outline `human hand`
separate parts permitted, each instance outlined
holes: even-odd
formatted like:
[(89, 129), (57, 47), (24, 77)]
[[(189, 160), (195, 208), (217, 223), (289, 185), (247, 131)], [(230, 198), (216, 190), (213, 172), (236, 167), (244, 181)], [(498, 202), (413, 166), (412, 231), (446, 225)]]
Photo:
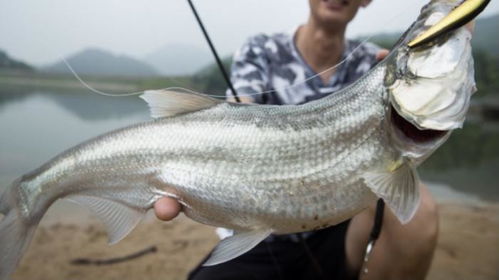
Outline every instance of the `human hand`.
[(164, 221), (169, 221), (173, 219), (179, 214), (181, 210), (181, 206), (180, 204), (176, 199), (168, 197), (163, 197), (159, 199), (154, 203), (154, 211), (157, 218)]
[(388, 54), (389, 52), (389, 50), (385, 49), (381, 49), (381, 51), (380, 49), (376, 55), (376, 60), (379, 61), (383, 60)]

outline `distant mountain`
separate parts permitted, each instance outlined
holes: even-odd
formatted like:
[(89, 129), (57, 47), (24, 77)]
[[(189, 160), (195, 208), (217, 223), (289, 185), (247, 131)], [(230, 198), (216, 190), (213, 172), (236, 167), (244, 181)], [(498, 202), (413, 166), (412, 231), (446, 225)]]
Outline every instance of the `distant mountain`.
[(161, 74), (170, 76), (179, 75), (190, 75), (205, 67), (214, 60), (209, 51), (192, 45), (174, 44), (169, 44), (145, 56), (143, 61), (145, 61), (159, 70)]
[(0, 50), (0, 69), (17, 70), (33, 70), (33, 67), (23, 62), (14, 59), (9, 56), (6, 51)]
[[(70, 56), (66, 59), (74, 70), (79, 74), (93, 75), (142, 77), (147, 76), (155, 76), (159, 74), (152, 66), (133, 58), (122, 55), (115, 55), (112, 53), (99, 49), (89, 48)], [(44, 72), (55, 73), (70, 73), (70, 71), (66, 65), (61, 61), (51, 65), (43, 67), (40, 70)]]
[[(499, 36), (496, 35), (499, 29), (499, 15), (494, 15), (488, 17), (479, 19), (476, 21), (475, 30), (473, 36), (472, 43), (474, 50), (482, 50), (488, 52), (491, 56), (499, 57)], [(396, 42), (403, 32), (404, 31), (388, 33), (381, 33), (375, 35), (369, 40), (381, 46), (386, 48), (390, 48)]]

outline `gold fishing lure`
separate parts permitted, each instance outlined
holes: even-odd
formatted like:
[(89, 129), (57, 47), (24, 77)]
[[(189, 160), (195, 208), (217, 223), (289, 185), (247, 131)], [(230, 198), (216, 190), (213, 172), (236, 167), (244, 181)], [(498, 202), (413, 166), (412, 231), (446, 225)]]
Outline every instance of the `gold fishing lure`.
[(465, 0), (462, 4), (457, 7), (449, 14), (427, 30), (427, 31), (421, 34), (407, 44), (408, 48), (414, 48), (422, 45), (434, 39), (440, 35), (460, 27), (469, 22), (481, 12), (486, 7), (490, 0)]

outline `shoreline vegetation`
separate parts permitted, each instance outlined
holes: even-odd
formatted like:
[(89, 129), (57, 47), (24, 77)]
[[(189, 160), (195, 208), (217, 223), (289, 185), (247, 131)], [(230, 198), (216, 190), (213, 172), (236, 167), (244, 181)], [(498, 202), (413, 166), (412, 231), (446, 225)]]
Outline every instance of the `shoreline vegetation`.
[[(103, 225), (91, 216), (86, 223), (80, 223), (81, 218), (70, 215), (53, 216), (43, 220), (41, 226), (37, 231), (33, 241), (13, 278), (14, 279), (96, 279), (185, 279), (188, 272), (197, 265), (218, 241), (213, 227), (202, 225), (182, 216), (169, 223), (159, 222), (150, 215), (126, 238), (115, 246), (108, 246), (106, 233)], [(440, 219), (440, 233), (437, 247), (427, 280), (463, 280), (467, 279), (486, 280), (498, 279), (499, 247), (499, 218), (497, 214), (499, 210), (499, 203), (472, 203), (452, 201), (439, 201)], [(105, 265), (75, 265), (74, 260), (82, 259), (97, 260), (106, 260), (121, 259), (127, 256), (133, 256), (153, 246), (155, 251), (122, 262)]]
[[(171, 77), (124, 77), (102, 76), (88, 76), (86, 75), (81, 77), (85, 83), (98, 90), (103, 91), (108, 91), (111, 93), (120, 93), (150, 89), (172, 87), (184, 87), (188, 88), (192, 87), (191, 78), (187, 76)], [(0, 87), (16, 87), (34, 89), (69, 90), (87, 90), (86, 86), (79, 81), (76, 77), (62, 74), (53, 74), (30, 71), (12, 71), (0, 71)]]
[[(81, 76), (84, 82), (94, 89), (108, 93), (115, 94), (137, 92), (149, 89), (158, 89), (171, 87), (184, 88), (214, 95), (224, 96), (225, 88), (225, 84), (216, 67), (213, 65), (196, 74), (188, 76), (179, 76), (165, 77), (161, 76), (141, 77), (111, 76), (97, 76), (85, 75)], [(32, 70), (0, 70), (0, 88), (6, 89), (10, 88), (23, 89), (44, 90), (48, 89), (56, 91), (67, 90), (73, 91), (90, 90), (74, 76), (65, 74), (55, 74), (39, 72)], [(486, 89), (473, 97), (470, 108), (468, 118), (474, 121), (490, 120), (495, 121), (499, 121), (499, 90), (494, 87), (486, 87)], [(229, 61), (225, 61), (226, 68), (230, 65)], [(483, 82), (477, 81), (478, 86)], [(490, 92), (491, 88), (494, 92)]]

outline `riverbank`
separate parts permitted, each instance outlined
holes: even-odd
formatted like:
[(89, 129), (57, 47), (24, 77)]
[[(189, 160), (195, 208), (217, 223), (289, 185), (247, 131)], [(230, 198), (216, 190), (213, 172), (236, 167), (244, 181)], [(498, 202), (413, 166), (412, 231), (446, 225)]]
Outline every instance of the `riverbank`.
[(439, 204), (440, 218), (440, 233), (439, 240), (431, 269), (427, 279), (432, 280), (445, 280), (449, 279), (458, 280), (472, 279), (477, 280), (488, 280), (499, 279), (499, 250), (499, 204), (471, 204), (443, 203)]
[[(107, 238), (104, 228), (93, 217), (84, 224), (79, 224), (69, 218), (70, 214), (64, 217), (50, 216), (38, 230), (28, 251), (13, 279), (174, 279), (185, 279), (187, 274), (217, 242), (213, 228), (196, 223), (182, 216), (171, 223), (161, 223), (150, 217), (126, 238), (116, 245), (108, 247), (106, 243)], [(432, 266), (427, 280), (463, 280), (467, 279), (486, 280), (499, 279), (499, 272), (497, 266), (499, 262), (499, 203), (486, 204), (447, 202), (439, 203), (440, 215), (440, 237)], [(156, 251), (134, 259), (111, 265), (73, 265), (70, 261), (80, 258), (95, 260), (109, 260), (132, 254), (155, 245)], [(62, 219), (59, 223), (56, 219)]]
[(57, 91), (80, 90), (88, 90), (87, 86), (102, 91), (113, 93), (128, 93), (148, 89), (174, 87), (180, 87), (193, 88), (192, 77), (186, 76), (179, 76), (165, 77), (161, 76), (141, 77), (115, 76), (91, 76), (87, 75), (80, 77), (82, 81), (78, 80), (78, 78), (72, 75), (46, 73), (33, 71), (28, 72), (24, 71), (0, 71), (0, 89), (4, 90), (9, 89), (32, 89)]

